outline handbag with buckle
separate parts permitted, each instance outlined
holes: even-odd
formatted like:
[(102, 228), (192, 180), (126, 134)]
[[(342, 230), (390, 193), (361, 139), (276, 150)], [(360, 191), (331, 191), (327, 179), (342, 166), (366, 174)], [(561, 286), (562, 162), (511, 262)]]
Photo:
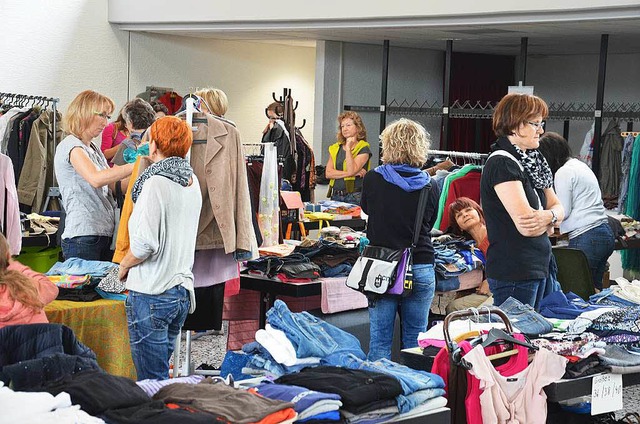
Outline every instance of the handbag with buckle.
[(383, 294), (402, 295), (408, 295), (412, 288), (413, 276), (411, 271), (412, 265), (412, 249), (416, 247), (419, 238), (421, 226), (426, 208), (427, 195), (432, 185), (428, 184), (421, 190), (414, 228), (414, 232), (411, 246), (407, 248), (396, 249), (379, 246), (367, 245), (355, 263), (346, 281), (347, 286), (362, 293), (379, 295)]

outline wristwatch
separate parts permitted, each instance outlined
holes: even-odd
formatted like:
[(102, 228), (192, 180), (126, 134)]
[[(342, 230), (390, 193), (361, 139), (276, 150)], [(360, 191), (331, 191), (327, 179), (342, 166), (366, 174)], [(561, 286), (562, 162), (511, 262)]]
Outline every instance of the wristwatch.
[(552, 219), (550, 225), (555, 225), (557, 223), (558, 219), (556, 214), (554, 210), (552, 209), (550, 209), (550, 211), (552, 214)]

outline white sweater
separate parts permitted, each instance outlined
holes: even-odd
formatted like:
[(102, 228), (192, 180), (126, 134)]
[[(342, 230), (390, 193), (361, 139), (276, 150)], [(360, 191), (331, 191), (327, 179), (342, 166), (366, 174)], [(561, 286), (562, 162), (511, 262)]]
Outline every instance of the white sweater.
[(196, 239), (202, 200), (198, 179), (194, 173), (192, 185), (183, 187), (165, 177), (157, 175), (151, 177), (146, 181), (135, 205), (128, 223), (132, 255), (140, 259), (145, 259), (142, 263), (130, 269), (126, 283), (127, 289), (146, 294), (160, 294), (177, 285), (182, 285), (189, 291), (191, 300), (190, 314), (195, 310), (195, 298), (192, 269), (194, 261)]
[(560, 226), (561, 234), (569, 233), (570, 239), (600, 225), (607, 220), (598, 181), (595, 175), (587, 165), (579, 160), (571, 158), (555, 173), (554, 183), (556, 192), (561, 203), (565, 210), (565, 217)]

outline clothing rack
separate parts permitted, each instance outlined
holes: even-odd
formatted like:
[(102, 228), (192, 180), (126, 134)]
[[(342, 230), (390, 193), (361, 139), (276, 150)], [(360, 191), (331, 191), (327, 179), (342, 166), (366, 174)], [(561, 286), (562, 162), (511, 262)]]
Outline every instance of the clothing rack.
[(489, 156), (488, 154), (484, 154), (472, 152), (445, 151), (437, 150), (428, 150), (429, 155), (443, 155), (453, 157), (467, 158), (479, 160), (486, 160)]
[(57, 107), (60, 100), (59, 98), (41, 96), (12, 93), (8, 93), (0, 92), (0, 105), (3, 104), (6, 99), (10, 99), (11, 103), (16, 103), (22, 106), (28, 105), (30, 102), (32, 106), (42, 106), (46, 107), (51, 103), (53, 112), (53, 133), (54, 145), (57, 145), (56, 135), (57, 123)]
[[(31, 106), (42, 106), (46, 108), (51, 104), (53, 115), (52, 123), (53, 125), (53, 130), (52, 134), (54, 147), (58, 145), (58, 140), (56, 140), (58, 123), (57, 120), (58, 104), (61, 100), (59, 98), (11, 93), (0, 92), (0, 106), (8, 99), (11, 103), (15, 103), (24, 106), (31, 103)], [(42, 211), (45, 211), (49, 204), (51, 198), (60, 198), (60, 193), (58, 187), (55, 186), (56, 183), (55, 172), (53, 178), (53, 182), (54, 186), (49, 188), (43, 207)], [(6, 208), (6, 200), (5, 202), (5, 210)]]

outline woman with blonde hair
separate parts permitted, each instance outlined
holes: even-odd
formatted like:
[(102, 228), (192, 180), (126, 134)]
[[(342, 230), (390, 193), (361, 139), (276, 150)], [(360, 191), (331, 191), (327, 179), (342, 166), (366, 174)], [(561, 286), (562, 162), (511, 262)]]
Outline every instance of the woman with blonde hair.
[(60, 191), (62, 204), (65, 214), (65, 225), (62, 235), (62, 248), (65, 259), (76, 257), (88, 260), (110, 260), (112, 255), (110, 250), (111, 240), (115, 230), (115, 201), (112, 194), (116, 183), (126, 178), (132, 173), (133, 164), (110, 167), (104, 155), (91, 141), (100, 135), (108, 123), (114, 110), (114, 103), (110, 98), (91, 90), (82, 91), (70, 104), (63, 120), (64, 129), (69, 135), (62, 140), (57, 147), (54, 159), (54, 168)]
[(384, 358), (390, 359), (396, 314), (400, 314), (402, 334), (402, 348), (416, 347), (418, 334), (426, 331), (429, 311), (435, 290), (434, 251), (430, 236), (430, 231), (437, 217), (439, 194), (438, 184), (431, 184), (430, 176), (421, 170), (422, 165), (426, 162), (430, 139), (425, 129), (416, 121), (401, 119), (390, 124), (381, 134), (383, 164), (364, 176), (361, 207), (368, 216), (367, 235), (372, 245), (398, 249), (410, 247), (414, 236), (414, 228), (420, 196), (423, 189), (427, 190), (427, 200), (417, 244), (413, 251), (413, 289), (408, 296), (383, 295), (371, 300), (369, 305), (370, 325), (370, 337), (369, 361)]
[(55, 300), (58, 294), (58, 288), (47, 277), (12, 259), (9, 245), (4, 235), (0, 234), (0, 328), (10, 325), (41, 323), (47, 323), (48, 321), (43, 309), (45, 305)]
[(330, 157), (327, 163), (325, 173), (326, 178), (330, 179), (330, 187), (328, 196), (333, 200), (360, 205), (364, 174), (370, 169), (370, 159), (372, 154), (369, 143), (366, 141), (367, 133), (361, 118), (356, 112), (348, 111), (338, 115), (338, 125), (337, 142), (328, 147)]
[(205, 88), (195, 92), (195, 94), (204, 100), (204, 112), (210, 113), (223, 119), (228, 110), (228, 99), (224, 91), (217, 88)]

